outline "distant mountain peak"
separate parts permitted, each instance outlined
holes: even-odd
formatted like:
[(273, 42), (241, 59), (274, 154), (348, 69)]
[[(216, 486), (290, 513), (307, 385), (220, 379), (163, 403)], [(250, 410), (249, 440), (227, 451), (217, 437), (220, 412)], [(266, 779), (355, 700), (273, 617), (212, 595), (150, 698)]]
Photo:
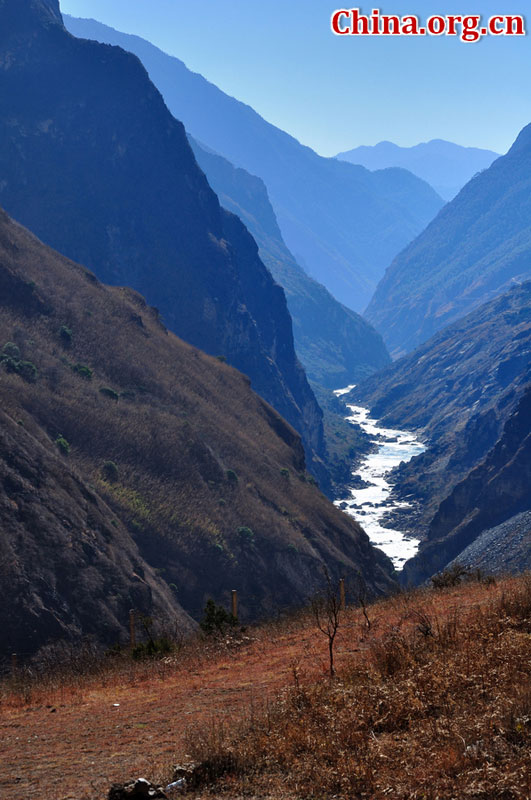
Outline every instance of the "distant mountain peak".
[(373, 146), (362, 146), (340, 153), (335, 157), (339, 160), (361, 165), (372, 171), (394, 167), (406, 169), (429, 184), (447, 201), (451, 200), (468, 181), (478, 172), (489, 167), (498, 156), (495, 152), (479, 148), (462, 146), (453, 142), (438, 138), (406, 147), (400, 146), (392, 142), (385, 140)]

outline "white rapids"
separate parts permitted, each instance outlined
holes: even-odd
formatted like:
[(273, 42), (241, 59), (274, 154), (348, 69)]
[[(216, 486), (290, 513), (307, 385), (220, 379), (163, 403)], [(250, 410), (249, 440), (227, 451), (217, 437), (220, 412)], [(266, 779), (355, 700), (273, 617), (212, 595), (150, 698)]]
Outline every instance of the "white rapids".
[[(419, 544), (418, 540), (399, 531), (382, 526), (381, 521), (386, 514), (396, 509), (406, 509), (412, 507), (409, 503), (388, 500), (392, 487), (387, 478), (390, 471), (402, 462), (407, 462), (425, 451), (425, 446), (410, 432), (379, 427), (377, 420), (371, 418), (367, 408), (348, 404), (347, 407), (352, 414), (345, 419), (354, 424), (358, 424), (373, 440), (378, 446), (378, 451), (367, 455), (357, 469), (353, 470), (352, 475), (357, 476), (364, 482), (370, 485), (365, 488), (352, 487), (349, 496), (335, 501), (336, 506), (344, 506), (345, 512), (356, 518), (368, 535), (371, 542), (389, 556), (397, 570), (401, 570), (405, 562), (417, 553)], [(343, 389), (336, 390), (334, 394), (340, 398), (356, 386), (352, 385)]]

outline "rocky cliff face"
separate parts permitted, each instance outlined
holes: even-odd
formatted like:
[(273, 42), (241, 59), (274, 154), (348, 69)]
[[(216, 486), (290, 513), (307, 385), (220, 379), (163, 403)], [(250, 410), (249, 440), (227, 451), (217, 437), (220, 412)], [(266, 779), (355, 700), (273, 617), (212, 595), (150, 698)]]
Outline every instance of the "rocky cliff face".
[(405, 170), (393, 169), (372, 173), (361, 167), (322, 157), (261, 117), (250, 107), (228, 96), (201, 76), (191, 72), (180, 60), (169, 56), (139, 37), (126, 35), (94, 21), (66, 18), (67, 27), (77, 36), (119, 45), (136, 54), (141, 59), (172, 113), (184, 123), (189, 133), (237, 166), (262, 179), (265, 183), (285, 242), (299, 264), (316, 280), (325, 285), (334, 297), (349, 308), (360, 312), (365, 308), (385, 268), (396, 254), (422, 230), (441, 208), (442, 200), (430, 186)]
[(387, 426), (416, 430), (428, 444), (426, 452), (397, 470), (395, 490), (401, 495), (412, 494), (422, 501), (423, 513), (414, 522), (416, 534), (425, 535), (439, 504), (453, 487), (481, 462), (500, 437), (504, 424), (515, 408), (531, 376), (531, 282), (528, 281), (483, 306), (437, 334), (411, 354), (394, 363), (390, 368), (359, 385), (352, 394), (353, 399), (370, 406), (374, 417), (381, 418)]
[(63, 28), (57, 4), (36, 0), (3, 0), (0, 4), (0, 202), (14, 216), (54, 248), (90, 268), (106, 282), (135, 287), (160, 309), (166, 324), (186, 340), (212, 354), (219, 355), (247, 373), (260, 391), (302, 435), (310, 466), (326, 486), (326, 473), (322, 466), (322, 423), (320, 410), (294, 353), (291, 325), (284, 295), (259, 260), (256, 247), (242, 225), (224, 213), (194, 158), (182, 125), (173, 118), (137, 58), (117, 48), (75, 39)]
[[(500, 560), (502, 564), (510, 562), (513, 548), (520, 554), (520, 569), (527, 569), (531, 563), (531, 557), (522, 550), (520, 537), (513, 534), (520, 523), (525, 524), (521, 512), (531, 511), (531, 386), (529, 386), (520, 401), (517, 408), (507, 421), (501, 437), (484, 461), (453, 489), (451, 493), (440, 505), (429, 527), (427, 541), (423, 543), (417, 556), (405, 565), (404, 579), (418, 582), (429, 577), (443, 568), (452, 559), (459, 559), (459, 555), (486, 531), (499, 526), (498, 533), (504, 536), (505, 552)], [(496, 538), (491, 536), (488, 544), (492, 552), (496, 547)], [(512, 520), (508, 530), (500, 530), (502, 524)]]
[(307, 473), (299, 434), (268, 404), (251, 390), (248, 379), (235, 369), (179, 340), (162, 325), (157, 312), (131, 289), (104, 286), (94, 274), (54, 252), (0, 210), (0, 629), (0, 656), (32, 650), (52, 638), (76, 638), (89, 632), (108, 644), (123, 634), (131, 606), (163, 622), (169, 617), (181, 627), (191, 624), (187, 614), (200, 619), (208, 595), (228, 607), (231, 588), (239, 589), (243, 618), (254, 618), (306, 601), (320, 585), (324, 563), (335, 576), (362, 573), (375, 594), (393, 586), (390, 561), (372, 547), (360, 527), (328, 502)]
[(309, 277), (299, 265), (284, 243), (265, 185), (261, 179), (233, 166), (229, 161), (191, 140), (195, 156), (223, 205), (243, 220), (259, 246), (260, 257), (278, 283), (285, 289), (288, 306), (293, 322), (293, 330), (296, 350), (310, 380), (326, 388), (334, 389), (354, 383), (388, 365), (390, 360), (381, 336), (360, 316), (335, 300), (325, 287)]
[(412, 350), (435, 333), (494, 297), (504, 293), (515, 283), (531, 278), (531, 124), (523, 130), (509, 152), (469, 182), (452, 202), (446, 205), (425, 231), (398, 256), (388, 269), (366, 311), (367, 318), (382, 334), (391, 353), (396, 356)]

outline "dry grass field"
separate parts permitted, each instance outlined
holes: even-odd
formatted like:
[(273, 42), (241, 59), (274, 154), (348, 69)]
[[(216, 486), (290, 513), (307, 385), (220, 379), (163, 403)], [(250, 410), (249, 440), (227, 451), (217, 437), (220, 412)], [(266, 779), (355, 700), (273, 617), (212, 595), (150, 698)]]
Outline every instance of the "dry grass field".
[(490, 582), (472, 582), (442, 590), (419, 590), (376, 602), (367, 609), (370, 628), (360, 609), (347, 609), (341, 617), (337, 643), (337, 677), (328, 678), (327, 643), (309, 612), (215, 641), (189, 640), (177, 654), (155, 662), (120, 660), (81, 672), (5, 681), (1, 688), (1, 799), (28, 800), (45, 797), (60, 800), (103, 800), (111, 783), (142, 776), (168, 784), (174, 764), (192, 760), (199, 765), (191, 792), (197, 796), (296, 798), (469, 798), (519, 800), (531, 797), (531, 579), (527, 576)]

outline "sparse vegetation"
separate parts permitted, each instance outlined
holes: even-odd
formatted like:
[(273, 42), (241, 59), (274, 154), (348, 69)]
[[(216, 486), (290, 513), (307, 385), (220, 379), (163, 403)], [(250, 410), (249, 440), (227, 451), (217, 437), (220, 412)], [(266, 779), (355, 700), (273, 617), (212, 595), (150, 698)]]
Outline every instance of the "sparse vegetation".
[(200, 622), (200, 627), (204, 634), (211, 636), (215, 634), (223, 634), (229, 629), (237, 625), (237, 621), (235, 617), (221, 606), (216, 604), (213, 599), (209, 598), (206, 603), (202, 620)]
[(197, 763), (194, 775), (197, 792), (207, 788), (217, 796), (230, 798), (246, 794), (252, 797), (349, 799), (363, 797), (379, 800), (387, 797), (449, 800), (470, 798), (519, 800), (530, 795), (528, 752), (531, 746), (531, 576), (506, 584), (507, 589), (488, 600), (488, 588), (482, 585), (487, 597), (476, 606), (474, 584), (441, 592), (437, 601), (425, 591), (395, 599), (395, 611), (402, 607), (402, 614), (385, 625), (384, 606), (375, 607), (372, 613), (380, 617), (379, 634), (358, 638), (358, 655), (344, 660), (334, 682), (301, 683), (300, 677), (260, 714), (254, 706), (251, 719), (227, 725), (220, 721), (194, 728), (185, 746)]
[[(163, 331), (144, 307), (142, 299), (125, 289), (97, 284), (8, 220), (0, 222), (20, 250), (16, 261), (0, 242), (0, 273), (26, 280), (38, 278), (39, 313), (25, 314), (3, 294), (0, 300), (0, 347), (11, 342), (40, 369), (37, 383), (30, 383), (1, 368), (0, 409), (6, 415), (5, 432), (38, 475), (48, 474), (59, 466), (52, 454), (63, 452), (73, 489), (66, 493), (58, 478), (32, 492), (35, 512), (19, 516), (20, 534), (13, 533), (8, 520), (14, 506), (9, 502), (0, 513), (0, 550), (10, 554), (15, 536), (26, 536), (31, 560), (29, 567), (7, 556), (10, 568), (0, 572), (0, 588), (6, 597), (16, 586), (27, 627), (6, 620), (4, 650), (37, 650), (55, 622), (46, 614), (48, 583), (26, 582), (25, 575), (54, 575), (67, 569), (67, 547), (57, 557), (42, 544), (57, 531), (73, 544), (73, 556), (79, 565), (79, 582), (58, 582), (57, 613), (68, 634), (76, 635), (110, 617), (112, 630), (127, 631), (128, 585), (147, 599), (143, 612), (151, 614), (150, 601), (180, 614), (180, 603), (191, 613), (199, 614), (207, 591), (219, 604), (233, 586), (253, 587), (254, 597), (241, 608), (252, 619), (261, 607), (285, 608), (312, 594), (322, 558), (334, 566), (343, 557), (385, 586), (385, 564), (379, 564), (355, 522), (335, 508), (308, 483), (294, 479), (305, 471), (300, 449), (285, 439), (280, 416), (265, 408), (242, 376)], [(146, 577), (132, 578), (125, 554), (137, 546)], [(60, 346), (60, 326), (67, 326), (73, 334), (68, 352)], [(283, 582), (274, 575), (283, 558), (289, 559), (290, 569)], [(237, 529), (246, 526), (255, 534), (251, 544), (243, 544)], [(71, 368), (78, 364), (94, 371), (90, 381)], [(46, 516), (38, 505), (44, 501), (57, 511), (56, 517)], [(21, 630), (31, 630), (32, 642), (17, 643)], [(143, 326), (131, 325), (131, 315), (142, 312)], [(166, 566), (165, 580), (146, 569)], [(111, 388), (121, 399), (100, 395), (99, 388)], [(97, 578), (102, 562), (110, 564), (103, 580)], [(25, 427), (9, 428), (9, 420), (23, 419)], [(115, 463), (120, 474), (107, 472), (106, 461)], [(167, 589), (169, 582), (179, 586), (179, 597)], [(280, 469), (289, 469), (291, 480), (281, 478)], [(108, 595), (115, 579), (120, 593)], [(77, 504), (82, 497), (82, 531)], [(312, 546), (320, 557), (307, 557)], [(36, 456), (41, 444), (45, 454)]]
[(37, 379), (38, 373), (37, 367), (31, 362), (22, 359), (20, 349), (17, 345), (12, 342), (7, 342), (2, 349), (0, 356), (0, 362), (8, 372), (13, 373), (18, 375), (26, 381), (33, 384)]
[(83, 364), (77, 363), (72, 368), (75, 373), (86, 380), (92, 380), (93, 374), (93, 370), (89, 367)]
[(103, 465), (102, 470), (102, 474), (105, 480), (111, 483), (117, 482), (119, 478), (119, 470), (117, 465), (112, 461), (106, 461)]
[[(137, 773), (166, 786), (172, 779), (175, 765), (192, 761), (189, 795), (199, 797), (263, 797), (285, 800), (383, 798), (443, 800), (522, 800), (529, 795), (528, 751), (531, 744), (531, 577), (499, 580), (495, 585), (474, 581), (441, 590), (411, 590), (367, 606), (373, 627), (368, 631), (361, 609), (347, 609), (338, 632), (336, 678), (328, 680), (321, 635), (309, 610), (249, 630), (245, 636), (233, 628), (234, 636), (196, 636), (176, 643), (176, 649), (165, 657), (133, 659), (129, 650), (120, 648), (106, 656), (89, 646), (64, 645), (60, 653), (49, 651), (44, 662), (0, 683), (0, 699), (8, 724), (3, 741), (6, 765), (4, 779), (24, 775), (24, 797), (37, 800), (43, 780), (54, 781), (58, 792), (85, 796), (87, 771), (94, 776), (94, 790), (86, 799), (104, 798), (111, 782)], [(122, 726), (119, 758), (108, 716), (117, 702), (116, 723)], [(36, 762), (34, 737), (20, 738), (21, 723), (29, 734), (46, 729)], [(55, 727), (49, 717), (52, 707), (60, 710)], [(98, 771), (93, 769), (93, 746), (98, 748)], [(191, 712), (183, 726), (183, 709)], [(72, 760), (72, 746), (80, 750)]]
[(66, 325), (62, 325), (59, 330), (59, 336), (62, 343), (64, 347), (70, 347), (72, 343), (73, 337), (73, 333), (71, 329)]
[(115, 401), (119, 401), (119, 396), (118, 392), (110, 387), (100, 387), (99, 391), (102, 395)]
[(70, 452), (70, 444), (65, 437), (60, 434), (55, 438), (55, 444), (60, 451), (65, 455), (68, 455)]

